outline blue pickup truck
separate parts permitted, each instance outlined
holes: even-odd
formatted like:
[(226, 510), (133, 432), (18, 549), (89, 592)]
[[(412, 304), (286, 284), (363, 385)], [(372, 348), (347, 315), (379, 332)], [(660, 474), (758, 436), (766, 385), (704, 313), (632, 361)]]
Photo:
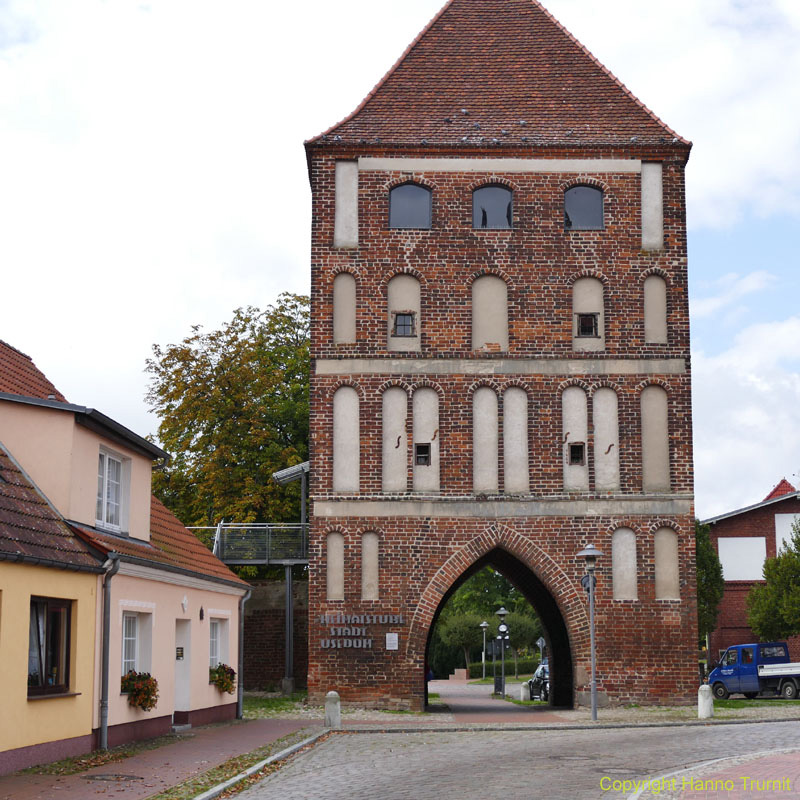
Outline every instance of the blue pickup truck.
[(800, 663), (790, 663), (787, 643), (783, 642), (768, 642), (737, 645), (729, 647), (709, 675), (708, 681), (714, 696), (719, 699), (726, 699), (730, 694), (741, 693), (748, 698), (755, 698), (758, 694), (779, 695), (786, 699), (797, 699), (800, 683)]

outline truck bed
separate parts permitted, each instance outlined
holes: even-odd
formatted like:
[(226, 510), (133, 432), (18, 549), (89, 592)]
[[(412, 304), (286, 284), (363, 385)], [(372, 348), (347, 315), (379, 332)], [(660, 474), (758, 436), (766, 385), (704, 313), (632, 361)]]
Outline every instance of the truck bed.
[(758, 675), (761, 677), (777, 677), (785, 675), (800, 676), (800, 662), (793, 662), (789, 663), (783, 663), (763, 665), (758, 665)]

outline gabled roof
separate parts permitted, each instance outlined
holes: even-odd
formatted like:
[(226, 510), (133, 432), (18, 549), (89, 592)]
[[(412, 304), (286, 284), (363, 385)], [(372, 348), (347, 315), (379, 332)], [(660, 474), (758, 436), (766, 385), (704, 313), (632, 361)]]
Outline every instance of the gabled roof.
[(535, 0), (450, 0), (352, 114), (308, 144), (324, 142), (405, 144), (409, 145), (560, 145), (564, 146), (654, 144), (690, 145), (650, 111)]
[(779, 498), (789, 494), (799, 491), (783, 477), (781, 480), (766, 497), (764, 501), (767, 501)]
[(52, 383), (36, 366), (30, 357), (0, 339), (0, 392), (13, 394), (42, 399), (49, 399), (66, 402), (65, 398)]
[(124, 560), (132, 560), (152, 562), (152, 568), (164, 567), (215, 581), (240, 585), (245, 589), (249, 585), (237, 576), (204, 546), (155, 496), (151, 496), (150, 525), (150, 542), (103, 532), (72, 521), (73, 526), (86, 541), (105, 554), (116, 553)]
[(96, 572), (102, 571), (99, 560), (92, 555), (89, 549), (75, 534), (15, 461), (5, 447), (0, 442), (0, 560), (20, 561), (67, 569)]

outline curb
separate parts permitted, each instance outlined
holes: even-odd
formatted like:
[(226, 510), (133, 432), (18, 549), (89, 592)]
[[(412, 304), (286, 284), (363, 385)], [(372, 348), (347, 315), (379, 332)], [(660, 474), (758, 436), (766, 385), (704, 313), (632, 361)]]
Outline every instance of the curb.
[(193, 800), (212, 800), (239, 782), (275, 762), (280, 761), (292, 755), (301, 749), (316, 742), (322, 736), (327, 735), (330, 731), (326, 729), (255, 764), (237, 775), (214, 787), (194, 797)]

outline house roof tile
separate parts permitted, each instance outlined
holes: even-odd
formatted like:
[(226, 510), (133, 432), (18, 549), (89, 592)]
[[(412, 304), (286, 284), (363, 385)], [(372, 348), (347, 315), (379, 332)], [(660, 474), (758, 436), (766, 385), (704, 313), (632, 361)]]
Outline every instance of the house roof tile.
[(0, 339), (0, 392), (47, 400), (51, 399), (66, 403), (65, 397), (36, 366), (30, 357)]
[(6, 558), (31, 561), (39, 559), (66, 567), (89, 568), (101, 569), (99, 562), (48, 502), (13, 459), (4, 446), (0, 443), (0, 554)]
[(764, 499), (764, 501), (772, 500), (798, 491), (795, 487), (784, 478), (781, 479), (781, 480)]
[(151, 496), (150, 536), (150, 542), (101, 532), (87, 526), (72, 523), (82, 536), (96, 548), (105, 553), (115, 552), (121, 555), (151, 561), (156, 568), (160, 565), (174, 567), (194, 573), (200, 576), (242, 585), (247, 588), (247, 583), (239, 578), (189, 531), (180, 522), (156, 497)]
[(632, 142), (641, 145), (688, 144), (643, 104), (535, 0), (450, 0), (352, 114), (309, 143), (332, 142), (419, 145), (554, 145), (579, 147), (593, 145), (630, 146)]

